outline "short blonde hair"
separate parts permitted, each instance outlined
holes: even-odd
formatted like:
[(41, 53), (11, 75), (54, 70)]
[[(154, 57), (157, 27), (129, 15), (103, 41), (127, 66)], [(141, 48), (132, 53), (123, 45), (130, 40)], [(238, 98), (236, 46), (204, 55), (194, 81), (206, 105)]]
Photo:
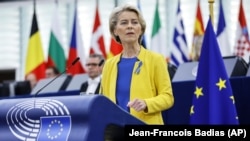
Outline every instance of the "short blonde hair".
[(137, 7), (134, 6), (129, 4), (124, 4), (126, 5), (119, 6), (114, 8), (112, 12), (111, 13), (109, 20), (109, 29), (112, 37), (119, 43), (121, 43), (120, 39), (114, 34), (114, 30), (116, 27), (118, 22), (118, 18), (121, 13), (125, 11), (135, 12), (138, 17), (139, 22), (141, 26), (142, 33), (139, 38), (138, 42), (141, 43), (143, 34), (145, 33), (146, 25), (146, 23), (140, 11)]

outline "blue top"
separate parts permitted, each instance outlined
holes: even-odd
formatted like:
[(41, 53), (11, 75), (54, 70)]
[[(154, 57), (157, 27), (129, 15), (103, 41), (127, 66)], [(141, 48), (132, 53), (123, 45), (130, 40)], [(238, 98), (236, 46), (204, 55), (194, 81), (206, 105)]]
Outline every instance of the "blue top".
[(116, 93), (116, 103), (123, 109), (129, 112), (130, 111), (127, 105), (130, 99), (130, 89), (131, 81), (134, 65), (137, 60), (137, 58), (135, 57), (133, 58), (121, 58), (120, 62), (118, 64), (118, 71)]

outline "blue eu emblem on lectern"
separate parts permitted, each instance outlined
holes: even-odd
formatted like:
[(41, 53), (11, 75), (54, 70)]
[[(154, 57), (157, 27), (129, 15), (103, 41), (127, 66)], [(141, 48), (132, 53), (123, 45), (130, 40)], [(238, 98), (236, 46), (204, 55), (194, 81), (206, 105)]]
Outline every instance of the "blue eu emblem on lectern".
[(37, 141), (47, 141), (51, 140), (56, 141), (67, 141), (68, 139), (71, 127), (71, 117), (69, 116), (48, 116), (46, 117), (41, 117), (40, 121), (41, 121), (40, 131), (37, 138)]

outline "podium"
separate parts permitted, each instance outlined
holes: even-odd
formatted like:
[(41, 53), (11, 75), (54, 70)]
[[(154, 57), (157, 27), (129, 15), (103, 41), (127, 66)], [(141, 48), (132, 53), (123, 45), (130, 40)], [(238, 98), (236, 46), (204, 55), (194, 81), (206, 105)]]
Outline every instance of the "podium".
[(120, 108), (115, 104), (104, 96), (100, 95), (74, 95), (72, 96), (29, 97), (27, 98), (16, 98), (0, 100), (0, 120), (1, 124), (0, 129), (0, 138), (5, 141), (9, 140), (13, 141), (18, 140), (42, 141), (46, 140), (75, 141), (104, 141), (106, 129), (109, 125), (117, 125), (122, 127), (128, 124), (146, 124)]

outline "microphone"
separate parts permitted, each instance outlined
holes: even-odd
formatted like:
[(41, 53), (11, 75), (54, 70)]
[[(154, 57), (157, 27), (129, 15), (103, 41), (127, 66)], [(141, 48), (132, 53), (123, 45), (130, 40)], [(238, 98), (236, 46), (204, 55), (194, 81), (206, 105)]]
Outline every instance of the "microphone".
[(70, 67), (74, 65), (78, 62), (80, 58), (78, 56), (72, 63)]
[(104, 59), (102, 59), (98, 65), (99, 67), (103, 65), (104, 61)]
[(78, 57), (67, 67), (66, 68), (62, 73), (61, 73), (55, 77), (41, 88), (34, 94), (34, 98), (35, 97), (45, 88), (54, 81), (58, 78), (73, 66), (81, 59)]

